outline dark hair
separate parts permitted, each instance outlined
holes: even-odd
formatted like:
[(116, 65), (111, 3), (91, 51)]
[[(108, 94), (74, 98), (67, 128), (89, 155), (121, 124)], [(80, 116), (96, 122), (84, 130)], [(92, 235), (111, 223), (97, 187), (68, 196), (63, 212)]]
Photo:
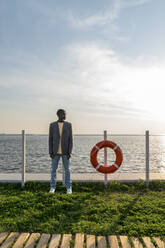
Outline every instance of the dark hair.
[(62, 114), (64, 113), (65, 115), (65, 110), (63, 109), (59, 109), (56, 114), (57, 114), (58, 117)]

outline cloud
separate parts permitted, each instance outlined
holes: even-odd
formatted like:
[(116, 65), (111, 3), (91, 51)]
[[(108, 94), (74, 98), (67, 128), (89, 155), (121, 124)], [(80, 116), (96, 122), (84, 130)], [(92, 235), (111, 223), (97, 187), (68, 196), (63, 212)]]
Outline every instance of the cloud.
[(151, 2), (151, 0), (123, 0), (122, 3), (123, 7), (127, 7), (138, 6), (143, 5), (149, 2)]
[[(89, 111), (96, 114), (104, 113), (108, 113), (114, 116), (118, 115), (123, 116), (130, 116), (138, 118), (142, 118), (153, 119), (157, 117), (161, 118), (161, 111), (163, 111), (163, 106), (162, 101), (165, 88), (164, 84), (165, 76), (165, 64), (153, 60), (147, 63), (144, 56), (144, 58), (136, 61), (131, 60), (127, 61), (121, 58), (112, 50), (101, 47), (94, 43), (84, 43), (80, 44), (74, 44), (69, 46), (64, 50), (65, 56), (65, 63), (63, 63), (63, 67), (62, 74), (67, 75), (65, 80), (71, 83), (71, 89), (70, 93), (73, 91), (72, 97), (70, 94), (70, 102), (73, 95), (73, 99), (75, 94), (79, 93), (79, 99), (77, 98), (77, 102), (73, 109), (80, 109), (87, 112)], [(157, 100), (153, 102), (156, 97), (156, 93), (158, 96)]]
[[(58, 4), (50, 4), (46, 2), (38, 0), (32, 1), (34, 0), (29, 0), (24, 2), (23, 1), (23, 5), (31, 10), (31, 11), (39, 14), (46, 18), (50, 23), (57, 23), (60, 19), (66, 21), (70, 20), (69, 21), (74, 28), (88, 28), (96, 26), (102, 26), (107, 24), (111, 24), (116, 20), (119, 18), (121, 10), (125, 8), (133, 7), (142, 5), (147, 3), (151, 1), (152, 0), (113, 0), (103, 8), (103, 6), (104, 2), (101, 2), (100, 7), (101, 11), (100, 9), (96, 14), (91, 14), (87, 16), (86, 15), (87, 9), (82, 7), (81, 12), (82, 14), (84, 9), (84, 17), (80, 18), (80, 10), (75, 7), (67, 7), (72, 5)], [(90, 13), (93, 13), (93, 8), (89, 9)]]
[(96, 26), (102, 26), (106, 24), (110, 24), (111, 23), (118, 18), (121, 8), (121, 0), (116, 0), (112, 2), (114, 3), (113, 4), (110, 9), (110, 10), (104, 12), (100, 11), (101, 12), (94, 15), (91, 15), (87, 17), (83, 18), (79, 19), (81, 18), (75, 17), (75, 16), (71, 10), (68, 13), (68, 18), (71, 24), (74, 28), (88, 28)]
[(72, 26), (72, 27), (82, 29), (91, 28), (97, 26), (97, 27), (100, 26), (110, 25), (111, 23), (111, 28), (115, 29), (113, 30), (117, 29), (117, 27), (114, 23), (119, 17), (122, 10), (122, 9), (127, 8), (138, 6), (145, 4), (148, 2), (152, 1), (150, 0), (113, 0), (111, 5), (107, 6), (107, 7), (105, 11), (100, 11), (96, 14), (88, 16), (89, 17), (80, 18), (76, 16), (75, 15), (71, 9), (68, 13), (68, 18)]
[(10, 103), (10, 107), (21, 109), (25, 108), (32, 112), (34, 111), (43, 112), (55, 111), (56, 108), (63, 107), (72, 112), (75, 117), (80, 114), (93, 116), (97, 119), (101, 116), (110, 116), (114, 118), (125, 118), (144, 119), (152, 120), (157, 119), (165, 121), (165, 119), (162, 114), (164, 110), (165, 101), (164, 96), (165, 87), (164, 83), (165, 79), (165, 62), (159, 62), (153, 58), (140, 57), (134, 60), (129, 60), (122, 58), (114, 51), (106, 48), (94, 42), (83, 42), (81, 43), (73, 43), (63, 48), (61, 52), (61, 56), (51, 65), (45, 61), (40, 62), (34, 54), (22, 54), (22, 61), (20, 53), (16, 60), (18, 64), (24, 61), (24, 66), (13, 69), (11, 73), (0, 79), (1, 97), (1, 102), (3, 106)]

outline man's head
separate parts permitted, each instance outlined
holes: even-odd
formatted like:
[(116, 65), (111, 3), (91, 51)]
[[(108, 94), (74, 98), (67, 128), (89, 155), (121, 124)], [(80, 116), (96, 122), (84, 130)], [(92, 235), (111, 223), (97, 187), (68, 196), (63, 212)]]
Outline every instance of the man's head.
[(66, 116), (66, 113), (64, 109), (60, 109), (57, 111), (57, 115), (60, 121), (61, 121), (65, 120)]

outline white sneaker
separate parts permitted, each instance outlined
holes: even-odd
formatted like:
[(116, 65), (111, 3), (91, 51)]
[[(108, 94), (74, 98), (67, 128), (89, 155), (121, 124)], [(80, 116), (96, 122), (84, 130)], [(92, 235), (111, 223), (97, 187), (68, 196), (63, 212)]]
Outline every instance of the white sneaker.
[(55, 188), (52, 188), (51, 186), (49, 193), (53, 193), (52, 194), (55, 192)]
[(72, 194), (72, 188), (68, 188), (67, 190), (67, 194)]

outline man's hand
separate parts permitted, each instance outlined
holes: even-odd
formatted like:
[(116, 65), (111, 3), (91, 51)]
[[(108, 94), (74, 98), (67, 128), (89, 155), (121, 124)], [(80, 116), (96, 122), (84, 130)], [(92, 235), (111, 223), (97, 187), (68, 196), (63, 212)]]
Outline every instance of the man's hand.
[(50, 154), (50, 157), (53, 159), (54, 158), (54, 154)]
[(67, 155), (68, 161), (71, 157), (71, 153)]

